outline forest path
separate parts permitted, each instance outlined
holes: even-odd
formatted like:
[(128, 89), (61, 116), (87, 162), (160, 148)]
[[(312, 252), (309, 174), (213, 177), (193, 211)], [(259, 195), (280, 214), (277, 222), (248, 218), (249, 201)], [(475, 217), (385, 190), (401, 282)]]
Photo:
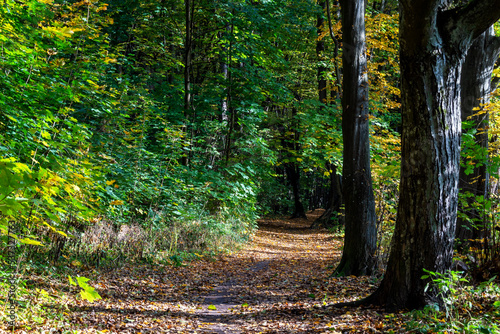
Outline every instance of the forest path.
[(339, 241), (326, 231), (310, 230), (309, 227), (320, 212), (310, 213), (308, 219), (267, 219), (259, 221), (259, 229), (251, 242), (242, 251), (221, 260), (230, 263), (248, 263), (243, 271), (228, 273), (228, 280), (215, 288), (210, 294), (206, 296), (198, 313), (202, 322), (210, 324), (206, 330), (207, 333), (240, 333), (252, 331), (296, 329), (301, 326), (296, 322), (295, 324), (275, 318), (268, 313), (277, 305), (282, 308), (286, 305), (293, 305), (293, 301), (310, 303), (318, 296), (307, 287), (321, 277), (321, 273), (328, 274), (325, 270), (335, 262), (340, 260)]
[(357, 299), (372, 291), (374, 286), (368, 278), (351, 277), (327, 279), (340, 259), (342, 240), (325, 230), (312, 230), (308, 228), (317, 214), (314, 217), (311, 213), (308, 219), (266, 219), (259, 221), (259, 229), (250, 242), (242, 250), (218, 259), (193, 261), (182, 267), (164, 266), (132, 266), (100, 275), (95, 285), (104, 299), (92, 303), (77, 301), (72, 309), (72, 324), (78, 328), (87, 328), (84, 332), (111, 333), (319, 333), (325, 332), (333, 333), (356, 328), (362, 331), (380, 327), (383, 316), (372, 310), (322, 309), (324, 299), (329, 303)]

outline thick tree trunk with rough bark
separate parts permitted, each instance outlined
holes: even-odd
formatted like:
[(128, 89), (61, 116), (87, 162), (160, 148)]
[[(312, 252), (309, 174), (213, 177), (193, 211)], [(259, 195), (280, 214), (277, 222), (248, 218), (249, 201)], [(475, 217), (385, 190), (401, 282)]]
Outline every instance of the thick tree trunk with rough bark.
[(365, 36), (365, 0), (345, 0), (341, 2), (343, 37), (343, 95), (342, 102), (343, 110), (342, 123), (344, 150), (343, 163), (343, 190), (345, 206), (345, 235), (342, 259), (335, 271), (335, 275), (371, 275), (375, 269), (376, 233), (376, 218), (370, 166), (368, 84)]
[(470, 240), (486, 238), (487, 232), (487, 217), (475, 204), (477, 195), (487, 200), (489, 189), (489, 175), (487, 171), (488, 147), (488, 136), (489, 112), (484, 110), (484, 105), (489, 102), (492, 91), (491, 78), (495, 63), (498, 58), (500, 50), (500, 38), (495, 36), (494, 28), (490, 27), (474, 41), (468, 52), (463, 68), (461, 79), (462, 91), (461, 102), (462, 121), (472, 121), (477, 132), (474, 136), (474, 140), (483, 151), (483, 155), (479, 157), (466, 157), (464, 163), (474, 165), (473, 173), (466, 174), (466, 167), (460, 167), (459, 190), (475, 196), (467, 198), (467, 205), (458, 210), (468, 218), (457, 218), (456, 242), (460, 248), (466, 249)]
[(457, 211), (461, 124), (460, 83), (462, 67), (466, 53), (473, 40), (500, 18), (500, 0), (472, 0), (466, 6), (443, 10), (448, 1), (426, 0), (400, 0), (400, 45), (402, 116), (403, 123), (402, 138), (402, 158), (400, 190), (400, 200), (390, 256), (385, 276), (378, 290), (360, 303), (383, 304), (390, 308), (419, 308), (433, 302), (441, 302), (437, 290), (424, 290), (428, 281), (421, 279), (425, 269), (441, 274), (451, 268)]

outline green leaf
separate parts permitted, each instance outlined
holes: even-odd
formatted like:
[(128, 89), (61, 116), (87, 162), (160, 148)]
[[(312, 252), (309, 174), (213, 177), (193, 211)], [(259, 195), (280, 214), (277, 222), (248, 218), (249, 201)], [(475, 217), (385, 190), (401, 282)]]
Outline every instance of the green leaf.
[(81, 297), (86, 300), (92, 303), (93, 302), (98, 299), (101, 299), (101, 296), (94, 290), (81, 290), (80, 293)]
[(101, 299), (101, 297), (95, 289), (86, 283), (90, 280), (89, 279), (85, 277), (76, 277), (76, 283), (72, 278), (72, 277), (68, 275), (68, 277), (70, 284), (76, 286), (78, 285), (81, 289), (80, 294), (81, 298), (90, 302), (93, 302), (98, 299)]
[(72, 278), (70, 275), (68, 275), (68, 279), (71, 285), (76, 286), (77, 286), (77, 284)]
[(208, 306), (208, 309), (211, 310), (216, 310), (216, 307), (212, 304)]
[(88, 288), (90, 286), (85, 282), (87, 282), (91, 279), (89, 279), (85, 277), (76, 277), (78, 284), (78, 285), (84, 289)]

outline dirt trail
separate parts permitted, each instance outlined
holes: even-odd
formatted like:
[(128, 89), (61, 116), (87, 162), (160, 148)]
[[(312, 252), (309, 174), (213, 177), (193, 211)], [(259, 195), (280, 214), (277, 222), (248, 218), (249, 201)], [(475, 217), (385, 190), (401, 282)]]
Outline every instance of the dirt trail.
[(368, 278), (357, 278), (327, 279), (341, 255), (341, 241), (326, 231), (307, 229), (315, 217), (310, 214), (309, 219), (279, 220), (260, 220), (258, 231), (249, 244), (241, 251), (214, 260), (203, 260), (192, 262), (184, 267), (156, 267), (146, 266), (125, 268), (100, 276), (97, 286), (104, 299), (91, 304), (77, 301), (72, 310), (72, 324), (78, 328), (87, 328), (84, 332), (127, 333), (318, 333), (326, 332), (333, 333), (356, 328), (376, 328), (379, 315), (372, 311), (348, 312), (344, 310), (325, 310), (322, 303), (351, 300), (366, 295), (372, 287)]
[[(249, 245), (243, 250), (223, 260), (233, 263), (249, 263), (243, 271), (235, 273), (228, 272), (228, 280), (215, 288), (210, 294), (204, 297), (202, 308), (196, 313), (201, 315), (200, 320), (210, 325), (204, 331), (208, 333), (243, 333), (253, 327), (257, 331), (261, 325), (254, 320), (260, 316), (254, 312), (258, 310), (263, 314), (272, 309), (273, 305), (288, 302), (293, 298), (293, 293), (285, 293), (284, 286), (289, 280), (294, 280), (297, 273), (310, 279), (312, 274), (328, 267), (327, 262), (337, 261), (339, 244), (328, 234), (323, 231), (308, 230), (311, 222), (321, 211), (309, 214), (309, 220), (302, 219), (286, 220), (260, 220), (259, 229)], [(262, 325), (267, 325), (268, 321), (263, 320)], [(248, 312), (251, 316), (245, 317)]]

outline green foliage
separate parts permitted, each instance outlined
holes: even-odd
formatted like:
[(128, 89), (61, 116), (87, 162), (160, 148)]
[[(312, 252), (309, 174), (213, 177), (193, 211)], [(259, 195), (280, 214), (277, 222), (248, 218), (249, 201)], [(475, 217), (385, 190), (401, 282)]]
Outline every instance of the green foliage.
[[(431, 332), (436, 332), (443, 333), (450, 332), (473, 333), (495, 333), (500, 329), (497, 320), (498, 315), (494, 301), (491, 306), (485, 304), (485, 297), (489, 295), (496, 300), (499, 289), (494, 283), (494, 278), (481, 284), (475, 288), (467, 285), (468, 280), (464, 278), (462, 272), (452, 271), (445, 273), (437, 273), (424, 270), (427, 274), (422, 276), (422, 279), (430, 280), (425, 289), (434, 288), (438, 290), (438, 295), (442, 300), (442, 304), (436, 303), (428, 305), (422, 310), (417, 310), (410, 312), (411, 319), (407, 324), (406, 329), (412, 331), (424, 333)], [(445, 311), (441, 311), (441, 306)]]
[[(472, 266), (476, 268), (483, 268), (500, 257), (498, 250), (499, 241), (498, 237), (499, 219), (499, 196), (492, 191), (498, 183), (498, 171), (500, 167), (500, 163), (497, 146), (498, 144), (493, 140), (496, 136), (498, 120), (493, 108), (499, 101), (498, 97), (492, 96), (492, 104), (481, 106), (471, 118), (462, 122), (461, 167), (466, 175), (474, 175), (471, 181), (471, 188), (478, 182), (486, 182), (487, 196), (463, 188), (459, 194), (459, 205), (458, 218), (465, 223), (467, 228), (481, 231), (482, 237), (477, 240), (465, 240), (465, 243), (470, 242), (470, 246), (461, 252), (470, 257)], [(484, 134), (485, 129), (476, 120), (484, 118), (486, 113), (490, 114), (489, 136), (492, 143), (487, 145), (481, 144), (476, 137), (479, 134)], [(488, 180), (480, 180), (477, 171), (478, 167), (486, 170)], [(456, 246), (462, 248), (464, 240), (457, 240)], [(480, 279), (487, 279), (489, 274), (484, 272)]]
[(453, 318), (457, 300), (458, 300), (458, 285), (462, 282), (468, 282), (463, 276), (463, 272), (454, 271), (450, 271), (446, 273), (438, 273), (429, 271), (424, 269), (427, 274), (422, 276), (421, 279), (426, 280), (431, 277), (431, 281), (425, 286), (424, 293), (430, 288), (438, 290), (437, 297), (441, 299), (431, 306), (439, 310), (439, 305), (441, 301), (445, 310), (447, 319), (451, 319)]
[[(64, 313), (69, 311), (67, 305), (68, 297), (59, 293), (55, 294), (41, 287), (36, 287), (32, 286), (32, 281), (19, 275), (15, 282), (16, 293), (14, 301), (16, 318), (15, 319), (16, 324), (24, 323), (29, 324), (23, 328), (27, 330), (35, 328), (44, 324), (48, 321), (63, 321), (65, 317)], [(2, 298), (0, 301), (0, 321), (6, 323), (11, 319), (9, 316), (9, 307), (7, 299)], [(12, 283), (3, 279), (0, 283), (0, 292), (2, 296), (8, 296)], [(2, 270), (0, 274), (3, 277), (9, 277), (9, 273)]]
[(71, 276), (68, 276), (69, 283), (74, 286), (77, 286), (81, 288), (80, 293), (81, 298), (88, 301), (92, 303), (93, 302), (98, 299), (101, 299), (101, 296), (95, 290), (95, 288), (91, 287), (87, 282), (91, 279), (89, 279), (85, 277), (75, 277), (76, 281), (76, 283)]
[[(81, 42), (92, 38), (93, 27), (69, 19), (76, 18), (81, 10), (77, 5), (56, 6), (49, 1), (43, 3), (36, 1), (17, 2), (7, 1), (0, 9), (0, 42), (2, 46), (2, 56), (0, 82), (2, 93), (0, 97), (0, 140), (2, 147), (0, 166), (1, 181), (0, 188), (0, 219), (3, 233), (7, 233), (7, 225), (16, 225), (16, 230), (11, 235), (22, 243), (32, 245), (48, 244), (48, 235), (66, 236), (72, 228), (71, 221), (87, 221), (91, 216), (94, 197), (91, 191), (93, 184), (93, 176), (98, 174), (97, 166), (92, 164), (88, 153), (90, 134), (87, 128), (76, 120), (74, 107), (84, 93), (85, 83), (78, 85), (72, 83), (75, 73), (83, 62), (78, 56), (70, 64), (68, 60), (72, 49), (72, 40), (78, 38)], [(82, 79), (99, 74), (83, 68), (79, 71)], [(82, 46), (81, 53), (88, 50)]]

